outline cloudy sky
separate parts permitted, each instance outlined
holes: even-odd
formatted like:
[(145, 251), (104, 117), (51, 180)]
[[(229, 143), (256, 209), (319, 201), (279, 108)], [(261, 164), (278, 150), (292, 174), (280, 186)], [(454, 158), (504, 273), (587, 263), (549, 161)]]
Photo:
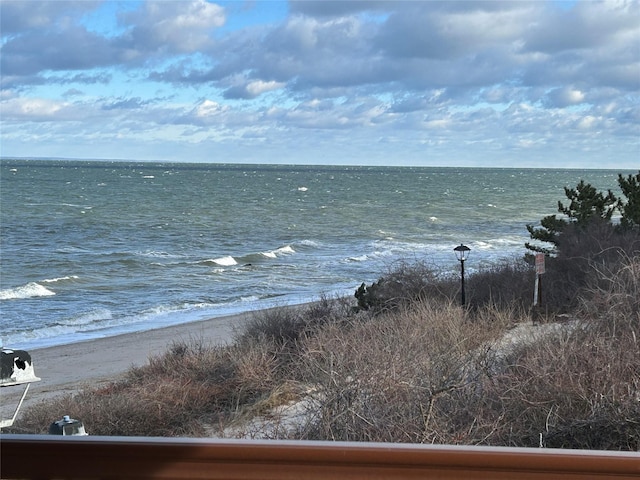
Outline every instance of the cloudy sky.
[(584, 1), (250, 1), (160, 0), (131, 1), (1, 0), (1, 156), (51, 157), (214, 162), (458, 166), (587, 167), (636, 168), (640, 167), (640, 0)]

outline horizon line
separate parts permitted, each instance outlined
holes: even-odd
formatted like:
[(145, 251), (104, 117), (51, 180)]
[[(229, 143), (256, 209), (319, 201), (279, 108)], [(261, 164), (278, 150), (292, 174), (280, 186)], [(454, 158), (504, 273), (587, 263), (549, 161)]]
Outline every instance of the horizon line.
[(494, 166), (472, 165), (419, 165), (415, 164), (397, 165), (389, 165), (356, 163), (352, 164), (346, 163), (325, 164), (307, 163), (249, 162), (190, 161), (178, 160), (163, 160), (112, 158), (57, 157), (15, 156), (6, 156), (0, 155), (0, 163), (12, 160), (25, 161), (49, 161), (78, 162), (100, 162), (123, 163), (164, 164), (205, 165), (271, 166), (294, 167), (354, 167), (371, 168), (375, 167), (382, 168), (456, 168), (504, 170), (590, 170), (613, 171), (621, 170), (626, 171), (635, 171), (635, 168), (606, 168), (590, 166), (569, 166), (565, 167), (533, 166)]

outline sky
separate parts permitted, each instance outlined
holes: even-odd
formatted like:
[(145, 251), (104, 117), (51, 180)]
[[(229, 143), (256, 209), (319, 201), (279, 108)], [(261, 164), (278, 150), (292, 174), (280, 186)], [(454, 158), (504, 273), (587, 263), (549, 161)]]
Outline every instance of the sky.
[(154, 0), (134, 1), (0, 0), (1, 36), (0, 157), (48, 157), (187, 162), (370, 165), (605, 168), (640, 169), (640, 1), (496, 1), (256, 1)]

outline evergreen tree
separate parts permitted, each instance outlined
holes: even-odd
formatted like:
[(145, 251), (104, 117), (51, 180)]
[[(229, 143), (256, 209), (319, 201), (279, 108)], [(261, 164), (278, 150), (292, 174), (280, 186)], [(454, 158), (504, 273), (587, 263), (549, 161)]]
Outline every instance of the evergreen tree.
[(550, 215), (545, 217), (540, 221), (541, 227), (536, 228), (532, 225), (526, 225), (526, 226), (531, 238), (538, 241), (553, 244), (552, 248), (543, 247), (534, 245), (528, 242), (524, 244), (527, 249), (535, 252), (544, 253), (548, 255), (554, 253), (557, 244), (559, 239), (559, 235), (568, 223), (566, 220), (559, 218), (555, 215)]
[(558, 202), (558, 211), (566, 215), (570, 221), (575, 221), (577, 225), (585, 225), (594, 218), (601, 218), (609, 222), (614, 212), (618, 200), (612, 192), (608, 190), (606, 195), (597, 191), (595, 187), (581, 180), (575, 189), (564, 188), (566, 197), (571, 201), (569, 205), (565, 207), (562, 202)]
[(610, 189), (604, 194), (591, 185), (581, 180), (574, 190), (565, 186), (565, 195), (571, 202), (566, 206), (559, 200), (558, 205), (558, 212), (564, 214), (568, 219), (559, 218), (555, 215), (546, 216), (540, 221), (541, 227), (536, 228), (532, 225), (526, 226), (531, 238), (541, 242), (550, 243), (554, 246), (550, 248), (537, 246), (527, 242), (524, 246), (531, 251), (551, 254), (556, 252), (560, 236), (568, 225), (580, 228), (587, 227), (595, 218), (609, 223), (619, 201)]
[(636, 229), (640, 228), (640, 171), (635, 175), (629, 175), (625, 177), (621, 174), (618, 175), (618, 183), (623, 194), (627, 199), (626, 203), (622, 199), (618, 200), (617, 207), (621, 214), (620, 227), (625, 230)]

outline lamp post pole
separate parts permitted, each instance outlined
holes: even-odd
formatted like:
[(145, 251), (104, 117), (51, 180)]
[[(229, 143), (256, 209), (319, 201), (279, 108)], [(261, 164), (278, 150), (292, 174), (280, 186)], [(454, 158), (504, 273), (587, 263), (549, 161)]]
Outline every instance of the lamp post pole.
[(462, 244), (461, 244), (453, 249), (459, 262), (460, 260), (461, 266), (461, 305), (465, 307), (466, 301), (465, 295), (464, 272), (464, 262), (468, 257), (470, 250), (470, 248)]
[(466, 302), (465, 297), (465, 293), (464, 272), (464, 260), (461, 260), (461, 305), (464, 307)]

